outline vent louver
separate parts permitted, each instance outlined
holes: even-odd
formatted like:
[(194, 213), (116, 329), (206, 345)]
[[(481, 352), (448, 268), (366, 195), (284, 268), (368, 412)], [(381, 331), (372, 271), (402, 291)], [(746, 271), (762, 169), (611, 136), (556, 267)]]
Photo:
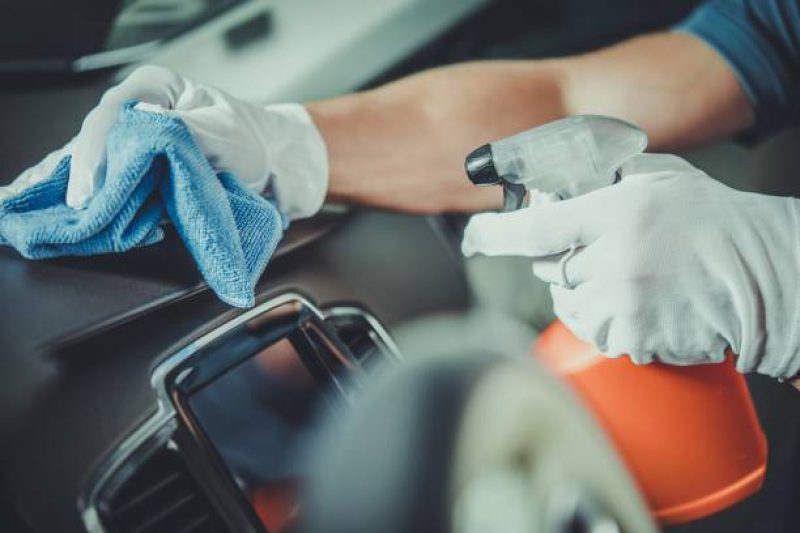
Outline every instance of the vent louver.
[(109, 533), (219, 533), (228, 530), (206, 496), (199, 488), (177, 452), (165, 447), (157, 450), (143, 462), (110, 494), (106, 495), (99, 504), (98, 510)]

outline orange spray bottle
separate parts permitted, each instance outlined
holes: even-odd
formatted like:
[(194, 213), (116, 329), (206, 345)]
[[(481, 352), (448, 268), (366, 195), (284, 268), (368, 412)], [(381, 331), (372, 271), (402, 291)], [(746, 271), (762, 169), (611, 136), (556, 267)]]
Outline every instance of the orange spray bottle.
[[(580, 341), (558, 320), (541, 335), (534, 348), (535, 356), (570, 385), (602, 425), (638, 483), (656, 519), (663, 524), (683, 523), (712, 514), (745, 498), (760, 488), (766, 471), (767, 444), (744, 379), (735, 369), (732, 354), (724, 363), (683, 367), (668, 366), (658, 363), (638, 367), (627, 358), (607, 359), (591, 346)], [(647, 144), (646, 134), (631, 124), (609, 117), (582, 115), (558, 120), (480, 147), (468, 155), (465, 166), (469, 179), (476, 185), (503, 185), (505, 211), (524, 207), (532, 190), (555, 194), (565, 200), (617, 182), (620, 167), (626, 160), (643, 151)]]

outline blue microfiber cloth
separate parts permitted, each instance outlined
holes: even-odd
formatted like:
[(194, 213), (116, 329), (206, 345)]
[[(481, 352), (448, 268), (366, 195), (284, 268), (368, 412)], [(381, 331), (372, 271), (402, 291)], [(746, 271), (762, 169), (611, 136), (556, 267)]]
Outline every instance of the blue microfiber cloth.
[(119, 119), (107, 136), (107, 165), (104, 183), (85, 209), (75, 210), (65, 204), (70, 158), (63, 158), (50, 177), (15, 196), (0, 202), (0, 244), (13, 246), (27, 259), (41, 259), (62, 256), (82, 256), (121, 252), (160, 241), (164, 235), (160, 222), (166, 217), (171, 221), (208, 284), (222, 300), (234, 306), (249, 307), (254, 304), (254, 287), (283, 234), (284, 218), (273, 203), (240, 185), (234, 176), (224, 173), (216, 174), (183, 122), (176, 117), (134, 110), (135, 101), (121, 107)]

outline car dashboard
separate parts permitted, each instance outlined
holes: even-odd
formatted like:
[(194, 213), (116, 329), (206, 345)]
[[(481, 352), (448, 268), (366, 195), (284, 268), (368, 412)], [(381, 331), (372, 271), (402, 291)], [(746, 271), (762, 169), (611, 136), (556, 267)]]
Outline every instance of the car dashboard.
[[(344, 397), (371, 361), (395, 360), (399, 355), (388, 332), (394, 324), (430, 312), (463, 309), (466, 305), (466, 283), (462, 267), (448, 252), (439, 232), (424, 218), (365, 211), (335, 215), (336, 225), (274, 258), (257, 288), (257, 305), (249, 310), (230, 309), (194, 278), (189, 264), (181, 287), (154, 303), (151, 299), (134, 311), (109, 320), (110, 313), (138, 296), (149, 295), (155, 281), (149, 277), (141, 293), (125, 295), (121, 286), (99, 298), (97, 286), (71, 287), (77, 295), (92, 293), (93, 299), (62, 308), (71, 320), (43, 317), (38, 345), (13, 333), (31, 331), (25, 306), (17, 306), (18, 323), (4, 319), (4, 337), (29, 352), (8, 352), (3, 363), (19, 382), (4, 392), (3, 474), (19, 515), (35, 531), (178, 531), (157, 517), (198, 520), (200, 515), (182, 515), (188, 508), (151, 507), (153, 502), (169, 503), (170, 490), (186, 490), (177, 498), (189, 497), (208, 516), (196, 531), (219, 531), (220, 522), (233, 531), (259, 531), (257, 515), (236, 490), (234, 477), (212, 459), (220, 454), (211, 448), (188, 398), (219, 375), (285, 337), (327, 393)], [(39, 278), (36, 268), (47, 267), (65, 284), (73, 267), (69, 259), (42, 265), (7, 256), (1, 265), (19, 276), (1, 276), (5, 283), (22, 282), (30, 295), (41, 281), (43, 297), (54, 297), (48, 277)], [(175, 266), (187, 264), (186, 252), (168, 240), (149, 251)], [(78, 271), (82, 280), (109, 277), (131, 288), (137, 265), (127, 261), (128, 274)], [(410, 263), (419, 265), (419, 273), (409, 277), (404, 271)], [(232, 407), (233, 415), (247, 413), (246, 407)], [(178, 278), (167, 279), (163, 289), (178, 283)], [(155, 529), (142, 528), (152, 518)], [(3, 313), (15, 316), (8, 306)]]
[[(258, 506), (247, 505), (242, 491), (222, 490), (244, 482), (209, 459), (220, 455), (203, 448), (200, 434), (172, 397), (165, 396), (161, 372), (178, 356), (207, 336), (291, 300), (324, 331), (325, 348), (306, 340), (302, 352), (328, 361), (334, 353), (351, 368), (361, 367), (351, 343), (370, 343), (401, 321), (429, 312), (464, 308), (468, 300), (463, 266), (453, 258), (435, 220), (329, 206), (319, 216), (292, 225), (256, 288), (257, 307), (246, 312), (223, 305), (209, 291), (175, 233), (168, 228), (164, 242), (118, 255), (27, 262), (10, 249), (0, 248), (0, 336), (2, 343), (0, 402), (0, 450), (1, 456), (0, 529), (11, 531), (257, 531), (264, 526), (257, 511), (281, 501), (261, 490)], [(388, 3), (251, 0), (244, 2), (165, 44), (146, 60), (258, 102), (302, 101), (357, 89), (370, 83), (476, 12), (486, 2), (397, 0)], [(99, 71), (70, 78), (4, 78), (3, 105), (8, 110), (0, 127), (0, 175), (5, 183), (77, 132), (83, 117), (109, 85), (121, 80), (135, 65), (127, 69)], [(230, 33), (268, 15), (268, 31), (231, 42)], [(212, 475), (218, 483), (198, 482)], [(419, 265), (411, 276), (407, 265)]]
[[(346, 401), (375, 364), (392, 364), (403, 356), (393, 341), (393, 332), (405, 322), (425, 315), (465, 310), (472, 302), (465, 266), (453, 244), (458, 240), (459, 217), (423, 217), (328, 205), (317, 217), (293, 223), (256, 287), (256, 307), (244, 310), (223, 305), (204, 284), (189, 254), (169, 227), (163, 242), (119, 255), (27, 261), (12, 250), (0, 247), (0, 516), (0, 530), (12, 532), (150, 532), (289, 531), (296, 511), (294, 494), (306, 467), (301, 457), (281, 457), (283, 448), (302, 449), (313, 438), (305, 432), (331, 401)], [(583, 51), (651, 27), (661, 27), (686, 13), (695, 0), (647, 11), (646, 23), (630, 20), (623, 32), (620, 13), (636, 2), (615, 2), (622, 8), (590, 16), (575, 32), (556, 28), (555, 9), (536, 2), (489, 0), (293, 1), (250, 0), (171, 41), (148, 60), (242, 97), (262, 102), (305, 101), (363, 88), (433, 65), (474, 58), (532, 56)], [(0, 183), (4, 184), (74, 134), (103, 91), (129, 73), (132, 67), (53, 82), (11, 80), (0, 98), (5, 113), (0, 125)], [(295, 404), (279, 415), (256, 419), (246, 388), (280, 376)], [(268, 12), (270, 31), (232, 46), (225, 34)], [(254, 422), (266, 430), (233, 443), (224, 438), (230, 425)], [(277, 450), (266, 465), (252, 465), (241, 452), (257, 445)], [(768, 433), (781, 434), (793, 429), (776, 416), (767, 419)], [(516, 39), (512, 48), (478, 53), (506, 37)], [(761, 398), (784, 396), (788, 392), (765, 387)], [(775, 477), (770, 494), (789, 494)], [(275, 407), (268, 397), (257, 396), (262, 405)]]
[[(301, 294), (288, 292), (268, 300), (220, 324), (165, 359), (153, 370), (151, 384), (157, 396), (157, 411), (111, 451), (90, 477), (79, 503), (83, 520), (89, 531), (262, 531), (262, 526), (278, 532), (296, 517), (296, 504), (280, 505), (293, 498), (304, 472), (293, 452), (313, 435), (314, 410), (349, 394), (358, 387), (359, 377), (372, 366), (398, 360), (401, 355), (385, 329), (367, 310), (346, 304), (321, 309)], [(257, 461), (251, 459), (265, 454), (270, 458)]]

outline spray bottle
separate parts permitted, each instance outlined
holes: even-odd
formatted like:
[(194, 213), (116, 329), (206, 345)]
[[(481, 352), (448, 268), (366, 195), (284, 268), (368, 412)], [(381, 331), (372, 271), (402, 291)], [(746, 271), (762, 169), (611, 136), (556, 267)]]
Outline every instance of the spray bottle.
[[(577, 338), (558, 320), (543, 332), (533, 347), (533, 356), (556, 374), (566, 380), (604, 428), (639, 485), (656, 519), (664, 525), (683, 523), (716, 513), (759, 490), (766, 472), (767, 444), (744, 379), (735, 369), (733, 353), (724, 363), (679, 367), (656, 363), (638, 367), (626, 357), (610, 359)], [(611, 117), (583, 115), (558, 120), (477, 148), (467, 156), (465, 166), (468, 177), (476, 185), (502, 185), (505, 211), (525, 208), (531, 191), (549, 192), (565, 200), (619, 182), (621, 164), (646, 149), (647, 135), (634, 125)]]

